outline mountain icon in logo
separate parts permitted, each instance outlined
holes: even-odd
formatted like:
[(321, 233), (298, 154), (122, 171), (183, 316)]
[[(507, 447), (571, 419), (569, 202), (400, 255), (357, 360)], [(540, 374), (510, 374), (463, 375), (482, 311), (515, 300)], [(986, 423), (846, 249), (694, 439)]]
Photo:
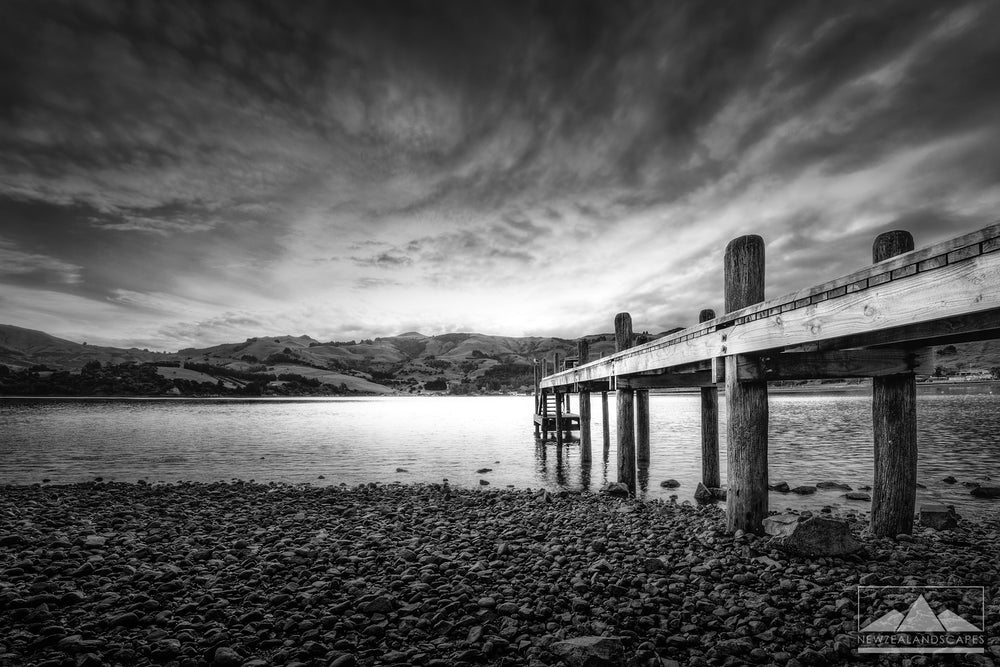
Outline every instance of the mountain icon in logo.
[(911, 605), (904, 617), (901, 612), (894, 610), (889, 612), (862, 628), (860, 632), (982, 632), (982, 630), (950, 610), (945, 610), (938, 614), (933, 611), (922, 594)]

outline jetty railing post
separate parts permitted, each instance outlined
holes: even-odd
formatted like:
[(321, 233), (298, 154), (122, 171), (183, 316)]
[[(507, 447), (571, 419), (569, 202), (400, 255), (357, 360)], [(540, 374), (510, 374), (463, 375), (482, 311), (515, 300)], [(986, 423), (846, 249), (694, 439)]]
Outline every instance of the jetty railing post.
[[(767, 463), (768, 433), (768, 405), (766, 381), (737, 381), (737, 356), (728, 354), (725, 358), (726, 382), (728, 473), (727, 516), (727, 529), (731, 532), (738, 530), (760, 534), (763, 529), (762, 522), (768, 511), (768, 467)], [(764, 241), (759, 235), (748, 235), (734, 239), (727, 245), (724, 262), (725, 286), (725, 311), (729, 313), (764, 301)]]
[[(616, 390), (617, 402), (617, 445), (618, 449), (617, 464), (617, 470), (618, 482), (625, 484), (633, 495), (636, 491), (636, 464), (634, 410), (634, 393), (632, 389), (617, 386)], [(616, 315), (615, 320), (616, 352), (620, 352), (631, 347), (633, 339), (632, 324), (630, 314), (624, 312)]]
[[(915, 504), (917, 464), (916, 411), (916, 381), (913, 373), (872, 378), (872, 396), (874, 448), (874, 474), (870, 526), (873, 534), (881, 537), (912, 533)], [(873, 262), (879, 262), (914, 249), (913, 236), (905, 231), (895, 230), (878, 235), (873, 244)]]
[[(702, 483), (709, 488), (717, 488), (721, 486), (719, 451), (718, 422), (718, 388), (714, 386), (700, 387), (701, 399), (701, 433), (702, 455)], [(710, 309), (703, 309), (699, 315), (699, 324), (716, 318), (714, 310)]]
[[(591, 435), (590, 392), (581, 387), (578, 398), (579, 408), (579, 424), (581, 455), (581, 461), (587, 463), (592, 460), (591, 443)], [(589, 356), (589, 342), (585, 339), (580, 339), (578, 343), (578, 365), (586, 364)]]

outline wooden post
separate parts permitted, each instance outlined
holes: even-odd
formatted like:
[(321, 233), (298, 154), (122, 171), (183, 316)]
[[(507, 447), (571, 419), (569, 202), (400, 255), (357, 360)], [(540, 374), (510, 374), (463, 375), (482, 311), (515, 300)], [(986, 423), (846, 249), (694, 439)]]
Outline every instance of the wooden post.
[[(872, 377), (874, 453), (874, 473), (870, 525), (873, 535), (883, 537), (912, 533), (915, 504), (917, 464), (916, 415), (916, 385), (914, 373)], [(896, 230), (879, 235), (873, 243), (873, 262), (879, 262), (914, 249), (913, 236), (907, 232)]]
[(650, 435), (649, 412), (649, 390), (635, 390), (636, 447), (636, 454), (637, 464), (648, 464), (650, 460)]
[(542, 427), (542, 435), (543, 441), (548, 439), (547, 418), (548, 420), (548, 401), (544, 389), (540, 395), (541, 403)]
[[(634, 390), (618, 386), (616, 390), (617, 400), (617, 443), (618, 451), (617, 470), (618, 482), (625, 484), (634, 496), (636, 489), (636, 465), (634, 413)], [(631, 318), (628, 312), (616, 314), (615, 323), (616, 351), (620, 352), (632, 346), (633, 336)]]
[(562, 416), (563, 412), (562, 407), (562, 398), (558, 390), (555, 390), (555, 421), (556, 443), (560, 450), (563, 443), (563, 421)]
[[(701, 433), (702, 455), (702, 483), (709, 488), (717, 488), (721, 485), (719, 451), (718, 422), (718, 390), (716, 386), (700, 387), (701, 399)], [(716, 317), (714, 310), (704, 308), (699, 315), (699, 322), (706, 322)]]
[[(558, 446), (562, 445), (563, 438), (562, 429), (562, 396), (558, 388), (553, 388), (555, 415), (555, 432), (556, 442)], [(558, 352), (553, 352), (552, 364), (553, 366), (553, 374), (560, 372), (560, 356)]]
[(610, 443), (609, 405), (607, 391), (601, 391), (602, 417), (603, 457), (606, 463), (609, 455)]
[[(533, 406), (534, 404), (533, 419), (540, 413), (539, 406), (539, 367), (537, 359), (533, 359)], [(540, 426), (536, 421), (534, 425), (535, 427), (535, 438), (539, 437), (540, 433)]]
[[(578, 400), (579, 404), (579, 425), (581, 456), (581, 461), (585, 463), (592, 461), (592, 450), (590, 424), (590, 392), (585, 390), (581, 389)], [(585, 339), (578, 340), (578, 365), (582, 365), (587, 363), (589, 355), (589, 342)]]
[[(739, 529), (747, 532), (760, 534), (763, 529), (762, 522), (767, 514), (768, 500), (767, 440), (768, 436), (768, 406), (766, 381), (738, 382), (737, 377), (737, 356), (725, 356), (726, 379), (728, 466), (727, 528), (731, 533)], [(764, 241), (759, 235), (746, 235), (733, 240), (728, 244), (725, 254), (725, 308), (727, 313), (761, 302), (764, 298)]]

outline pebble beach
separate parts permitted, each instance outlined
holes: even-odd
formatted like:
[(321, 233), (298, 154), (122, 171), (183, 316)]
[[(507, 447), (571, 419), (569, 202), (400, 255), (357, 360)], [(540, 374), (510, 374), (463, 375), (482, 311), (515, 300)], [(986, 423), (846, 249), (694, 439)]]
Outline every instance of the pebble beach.
[[(1000, 665), (1000, 520), (962, 521), (958, 530), (941, 532), (917, 526), (912, 536), (875, 540), (855, 518), (851, 530), (866, 544), (863, 552), (842, 558), (803, 558), (778, 551), (765, 537), (726, 534), (720, 507), (619, 499), (593, 493), (451, 488), (447, 484), (338, 487), (244, 483), (133, 484), (92, 482), (68, 486), (0, 486), (0, 665), (64, 667), (115, 665), (237, 666), (462, 665), (734, 665), (961, 664)], [(855, 653), (857, 585), (986, 585), (987, 647), (979, 655), (866, 657)]]

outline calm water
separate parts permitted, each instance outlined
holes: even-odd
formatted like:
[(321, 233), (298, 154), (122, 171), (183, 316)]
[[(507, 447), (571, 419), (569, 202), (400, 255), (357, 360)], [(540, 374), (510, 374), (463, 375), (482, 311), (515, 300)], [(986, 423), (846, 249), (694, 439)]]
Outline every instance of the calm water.
[[(236, 479), (321, 484), (376, 482), (438, 482), (446, 478), (453, 484), (478, 488), (480, 478), (496, 487), (594, 489), (615, 478), (614, 395), (610, 395), (612, 443), (606, 458), (602, 450), (600, 400), (594, 396), (594, 461), (588, 469), (581, 466), (578, 445), (538, 445), (533, 437), (531, 397), (393, 397), (303, 400), (0, 399), (0, 483), (75, 482), (100, 478), (122, 481), (207, 481)], [(828, 480), (846, 482), (856, 488), (872, 482), (870, 389), (853, 392), (807, 393), (770, 393), (770, 479), (794, 486)], [(947, 474), (962, 480), (1000, 479), (1000, 385), (921, 389), (918, 400), (919, 461), (920, 500), (936, 499), (956, 504), (966, 515), (1000, 514), (1000, 502), (973, 499), (965, 487), (940, 482)], [(697, 394), (651, 396), (652, 463), (639, 475), (649, 497), (690, 499), (700, 475), (700, 404)], [(864, 512), (869, 503), (844, 500), (838, 491), (820, 492), (810, 497), (772, 493), (771, 508), (816, 507), (829, 504)], [(682, 482), (679, 489), (662, 489), (658, 483), (672, 477)], [(722, 438), (725, 432), (724, 400), (720, 400)], [(724, 481), (726, 455), (721, 453)], [(476, 474), (484, 466), (493, 472)]]

